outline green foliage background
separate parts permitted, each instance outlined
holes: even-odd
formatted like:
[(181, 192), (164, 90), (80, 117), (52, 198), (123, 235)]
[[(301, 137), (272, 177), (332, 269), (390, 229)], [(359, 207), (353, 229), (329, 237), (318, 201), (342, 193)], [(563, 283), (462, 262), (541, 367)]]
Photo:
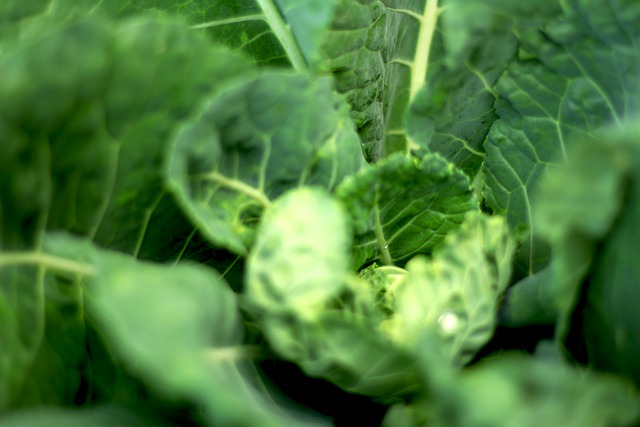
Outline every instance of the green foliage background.
[[(640, 424), (640, 316), (639, 226), (640, 210), (640, 3), (633, 0), (547, 0), (535, 6), (499, 0), (191, 0), (179, 3), (155, 0), (4, 0), (0, 6), (0, 426), (63, 425), (149, 425), (256, 426), (353, 425), (478, 427), (483, 426), (635, 426)], [(527, 340), (501, 337), (524, 335), (534, 327), (547, 332)], [(344, 402), (340, 410), (328, 409), (327, 399)]]

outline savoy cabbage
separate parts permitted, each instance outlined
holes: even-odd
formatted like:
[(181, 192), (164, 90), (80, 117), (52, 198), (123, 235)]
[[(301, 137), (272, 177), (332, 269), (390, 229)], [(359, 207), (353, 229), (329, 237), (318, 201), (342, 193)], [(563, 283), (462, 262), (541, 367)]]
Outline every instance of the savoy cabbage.
[(335, 425), (480, 427), (485, 426), (632, 426), (640, 424), (640, 263), (640, 3), (634, 0), (544, 0), (534, 4), (499, 0), (4, 0), (0, 6), (0, 422), (1, 426), (70, 425), (318, 426)]

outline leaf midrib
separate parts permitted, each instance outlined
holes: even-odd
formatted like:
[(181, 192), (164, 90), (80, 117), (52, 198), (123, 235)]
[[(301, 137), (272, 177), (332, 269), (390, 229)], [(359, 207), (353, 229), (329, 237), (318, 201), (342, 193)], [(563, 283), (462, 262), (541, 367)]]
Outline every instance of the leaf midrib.
[(291, 28), (284, 20), (278, 8), (275, 4), (273, 0), (256, 0), (259, 6), (262, 10), (264, 14), (266, 22), (269, 26), (285, 51), (294, 69), (299, 72), (303, 72), (307, 70), (307, 65), (296, 39), (291, 30)]

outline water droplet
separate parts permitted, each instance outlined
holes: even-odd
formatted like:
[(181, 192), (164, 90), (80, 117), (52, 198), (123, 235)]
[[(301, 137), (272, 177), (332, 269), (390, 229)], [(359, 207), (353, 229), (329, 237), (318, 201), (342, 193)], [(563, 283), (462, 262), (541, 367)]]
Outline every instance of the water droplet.
[(389, 245), (388, 244), (383, 247), (386, 249), (388, 249)]
[(438, 319), (438, 324), (442, 329), (446, 333), (454, 333), (458, 328), (460, 324), (460, 319), (456, 313), (451, 310), (446, 310)]

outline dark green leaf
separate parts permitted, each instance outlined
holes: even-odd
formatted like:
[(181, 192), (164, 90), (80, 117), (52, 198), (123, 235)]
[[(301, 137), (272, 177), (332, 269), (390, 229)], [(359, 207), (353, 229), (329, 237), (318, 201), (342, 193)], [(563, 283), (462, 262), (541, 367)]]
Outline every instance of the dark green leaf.
[[(193, 229), (164, 194), (162, 165), (169, 136), (179, 121), (191, 113), (205, 94), (243, 73), (247, 63), (225, 49), (210, 47), (205, 39), (174, 23), (133, 20), (116, 25), (95, 19), (49, 28), (44, 20), (39, 23), (50, 31), (30, 34), (26, 43), (13, 45), (0, 59), (0, 104), (12, 106), (0, 110), (0, 140), (3, 145), (0, 160), (0, 263), (3, 278), (0, 293), (3, 330), (0, 336), (4, 347), (0, 376), (9, 380), (2, 383), (1, 407), (20, 400), (72, 401), (79, 382), (77, 377), (78, 351), (83, 348), (81, 295), (63, 297), (67, 292), (78, 292), (49, 274), (46, 257), (39, 256), (45, 230), (67, 230), (111, 247), (142, 256), (161, 247), (165, 249), (162, 259), (176, 258), (185, 239)], [(45, 387), (57, 388), (65, 398), (44, 392)], [(154, 228), (154, 242), (146, 239), (148, 228)], [(53, 62), (65, 72), (50, 72)], [(202, 54), (211, 56), (209, 60), (201, 61)], [(54, 385), (58, 378), (67, 384)]]
[(538, 231), (531, 218), (531, 193), (538, 188), (540, 175), (548, 166), (566, 159), (567, 148), (575, 138), (592, 135), (595, 130), (604, 125), (621, 123), (640, 110), (640, 87), (635, 76), (640, 73), (640, 38), (635, 30), (640, 4), (630, 1), (618, 2), (616, 8), (602, 0), (570, 1), (562, 16), (549, 22), (542, 31), (523, 33), (521, 41), (527, 53), (527, 60), (514, 63), (497, 82), (496, 91), (499, 96), (496, 107), (500, 119), (493, 126), (485, 144), (486, 156), (483, 169), (485, 176), (485, 193), (488, 205), (497, 213), (505, 214), (513, 227), (523, 226), (530, 231), (530, 237), (523, 243), (519, 263), (522, 270), (532, 273), (543, 267), (549, 260), (549, 249), (539, 241)]
[(138, 375), (155, 390), (174, 398), (186, 399), (203, 406), (204, 416), (211, 424), (259, 426), (300, 425), (304, 422), (268, 401), (251, 380), (251, 350), (242, 345), (242, 325), (235, 295), (214, 271), (196, 264), (181, 264), (174, 267), (142, 262), (128, 255), (98, 249), (87, 242), (71, 239), (65, 235), (52, 235), (47, 238), (46, 249), (60, 260), (77, 259), (92, 270), (81, 279), (88, 302), (88, 311), (102, 330), (118, 358), (133, 372)]
[(351, 117), (357, 128), (362, 141), (364, 154), (367, 160), (377, 160), (380, 156), (385, 135), (384, 108), (386, 65), (387, 53), (393, 45), (395, 38), (388, 38), (389, 33), (386, 29), (386, 15), (383, 6), (378, 2), (361, 2), (353, 0), (338, 0), (336, 5), (335, 14), (330, 31), (326, 33), (322, 49), (324, 59), (323, 67), (331, 71), (335, 80), (337, 90), (344, 95), (351, 107)]
[(55, 408), (34, 410), (15, 413), (3, 419), (0, 423), (3, 427), (31, 427), (39, 425), (46, 425), (49, 427), (84, 427), (89, 425), (93, 427), (111, 427), (115, 425), (126, 427), (161, 427), (166, 424), (151, 419), (139, 416), (127, 409), (115, 406), (107, 406), (80, 410)]
[(387, 265), (404, 261), (417, 254), (429, 254), (442, 240), (447, 232), (459, 226), (468, 211), (477, 210), (477, 203), (466, 176), (438, 155), (428, 155), (421, 160), (406, 157), (398, 153), (347, 179), (340, 187), (337, 193), (351, 215), (355, 233), (354, 264), (358, 268), (369, 262), (378, 261)]
[(211, 101), (198, 121), (182, 128), (176, 139), (174, 154), (168, 168), (169, 185), (192, 220), (210, 241), (240, 254), (244, 254), (253, 241), (256, 227), (262, 211), (287, 190), (304, 185), (322, 186), (330, 191), (347, 176), (356, 172), (364, 162), (358, 138), (348, 117), (346, 104), (332, 92), (330, 80), (313, 80), (308, 77), (288, 74), (267, 74), (247, 84), (231, 89)]

